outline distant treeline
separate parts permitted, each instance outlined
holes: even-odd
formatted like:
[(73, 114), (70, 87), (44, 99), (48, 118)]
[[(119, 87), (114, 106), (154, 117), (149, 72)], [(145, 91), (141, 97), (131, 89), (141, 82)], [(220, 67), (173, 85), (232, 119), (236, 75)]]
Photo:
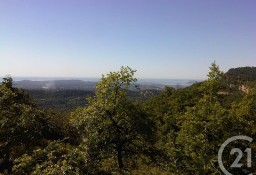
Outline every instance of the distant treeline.
[[(36, 104), (43, 109), (47, 110), (51, 109), (53, 110), (57, 110), (63, 112), (70, 112), (74, 110), (79, 107), (84, 107), (89, 104), (88, 103), (87, 98), (95, 95), (95, 90), (75, 90), (77, 89), (69, 90), (57, 90), (51, 89), (53, 90), (26, 90), (31, 96)], [(147, 90), (135, 91), (127, 90), (127, 93), (128, 97), (134, 100), (145, 100), (160, 93), (162, 91), (158, 90)]]

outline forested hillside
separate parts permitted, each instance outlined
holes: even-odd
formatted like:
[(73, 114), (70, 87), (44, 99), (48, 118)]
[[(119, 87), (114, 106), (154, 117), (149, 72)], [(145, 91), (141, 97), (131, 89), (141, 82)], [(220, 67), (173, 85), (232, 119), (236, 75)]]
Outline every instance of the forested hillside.
[[(39, 107), (45, 110), (56, 110), (60, 112), (70, 112), (74, 110), (79, 107), (84, 107), (88, 105), (88, 103), (87, 98), (95, 95), (95, 90), (79, 90), (75, 89), (71, 90), (58, 90), (54, 89), (50, 90), (42, 90), (34, 89), (32, 90), (25, 90), (33, 99), (33, 100), (37, 105)], [(135, 100), (145, 100), (153, 96), (157, 95), (162, 91), (158, 90), (139, 90), (135, 91), (130, 90), (126, 90), (126, 91), (128, 98)]]
[[(29, 174), (53, 174), (60, 175), (65, 174), (72, 175), (125, 174), (140, 175), (144, 174), (179, 175), (196, 174), (200, 175), (213, 174), (221, 174), (217, 159), (218, 151), (222, 143), (227, 139), (236, 135), (246, 135), (256, 139), (256, 87), (251, 87), (248, 93), (234, 91), (230, 90), (229, 82), (222, 82), (227, 75), (237, 76), (236, 71), (232, 70), (224, 74), (214, 62), (210, 68), (207, 80), (182, 89), (175, 90), (174, 88), (167, 87), (159, 94), (143, 100), (129, 97), (127, 89), (136, 81), (135, 75), (136, 71), (128, 67), (122, 67), (119, 71), (110, 73), (102, 77), (97, 84), (95, 94), (80, 94), (89, 97), (83, 102), (85, 106), (73, 110), (71, 114), (65, 114), (50, 110), (43, 110), (37, 106), (27, 92), (18, 88), (14, 88), (10, 77), (4, 78), (0, 90), (0, 174), (24, 175)], [(256, 172), (256, 167), (228, 168), (237, 157), (228, 153), (232, 147), (231, 144), (223, 154), (223, 163), (232, 174), (247, 174)], [(255, 68), (245, 68), (247, 76), (242, 79), (247, 81), (254, 80), (255, 76), (254, 72)], [(234, 142), (236, 148), (245, 149), (249, 144), (241, 142)], [(256, 145), (254, 141), (250, 145), (252, 152), (256, 152)], [(246, 157), (242, 157), (240, 161), (245, 162)], [(252, 161), (255, 161), (255, 156), (252, 156)], [(68, 95), (69, 91), (61, 95)]]
[(234, 84), (243, 82), (252, 81), (256, 81), (256, 67), (241, 67), (237, 68), (233, 68), (229, 70), (225, 73), (224, 78), (225, 79), (229, 82)]

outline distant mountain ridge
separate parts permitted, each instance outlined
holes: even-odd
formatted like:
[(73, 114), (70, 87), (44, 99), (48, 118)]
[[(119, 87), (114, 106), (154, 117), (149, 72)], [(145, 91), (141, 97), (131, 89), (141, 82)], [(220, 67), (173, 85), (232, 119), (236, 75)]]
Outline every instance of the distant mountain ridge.
[[(26, 80), (22, 80), (20, 81), (14, 81), (14, 87), (26, 89), (31, 90), (51, 90), (55, 89), (64, 90), (73, 90), (71, 89), (78, 90), (95, 90), (97, 82), (98, 81), (92, 81), (72, 80), (56, 80), (38, 81)], [(152, 82), (150, 82), (150, 80), (145, 81), (141, 80), (141, 81), (135, 83), (135, 84), (131, 85), (130, 90), (131, 90), (135, 91), (139, 89), (135, 87), (137, 87), (141, 90), (161, 90), (165, 88), (165, 86), (170, 86), (178, 89), (179, 88), (183, 88), (192, 85), (192, 84), (198, 82), (195, 80), (173, 80), (173, 82), (169, 83), (170, 85), (164, 84)], [(165, 83), (164, 81), (161, 82)]]
[[(88, 91), (94, 90), (99, 79), (95, 78), (83, 78), (79, 79), (67, 78), (64, 77), (63, 79), (59, 78), (54, 79), (53, 77), (49, 78), (45, 77), (38, 77), (28, 78), (31, 80), (24, 80), (24, 78), (19, 77), (14, 79), (14, 86), (20, 88), (31, 90), (35, 89), (36, 90), (48, 90), (55, 89), (64, 90), (90, 90)], [(134, 87), (139, 85), (141, 90), (162, 90), (165, 86), (169, 86), (177, 89), (186, 87), (203, 80), (193, 80), (171, 79), (138, 79), (140, 80), (130, 87), (130, 90), (138, 90)], [(247, 67), (230, 68), (224, 75), (223, 78), (228, 84), (240, 85), (248, 82), (252, 82), (256, 81), (256, 67), (252, 67), (247, 66)]]
[(224, 75), (224, 79), (230, 82), (234, 83), (241, 82), (252, 81), (256, 81), (256, 67), (252, 67), (246, 66), (248, 67), (243, 67), (233, 68), (229, 69)]

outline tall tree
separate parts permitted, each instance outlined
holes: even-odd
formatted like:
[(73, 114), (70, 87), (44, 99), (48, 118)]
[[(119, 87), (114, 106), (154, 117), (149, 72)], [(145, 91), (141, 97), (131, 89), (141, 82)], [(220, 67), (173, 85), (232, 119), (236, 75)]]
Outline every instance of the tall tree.
[(108, 160), (117, 161), (119, 169), (125, 169), (128, 165), (128, 163), (134, 163), (134, 157), (139, 156), (138, 153), (146, 152), (147, 143), (150, 142), (153, 135), (153, 123), (147, 116), (146, 112), (142, 110), (139, 105), (136, 105), (127, 98), (126, 92), (131, 83), (135, 82), (136, 80), (133, 76), (136, 71), (128, 67), (121, 67), (120, 71), (116, 72), (111, 72), (105, 76), (103, 75), (96, 87), (96, 94), (95, 98), (88, 98), (89, 106), (84, 109), (81, 109), (72, 114), (73, 123), (83, 127), (85, 139), (85, 144), (87, 144), (93, 159), (96, 158), (100, 165)]
[(208, 96), (210, 101), (214, 101), (213, 97), (214, 98), (217, 98), (217, 94), (223, 87), (222, 82), (221, 84), (221, 80), (222, 78), (224, 73), (220, 70), (218, 65), (217, 65), (215, 61), (214, 61), (209, 68), (210, 70), (207, 76), (209, 78), (203, 83), (202, 88), (205, 96)]
[(219, 69), (215, 62), (211, 64), (211, 65), (207, 80), (201, 84), (201, 88), (203, 95), (194, 106), (189, 107), (185, 113), (180, 117), (181, 125), (181, 129), (178, 133), (177, 139), (181, 149), (181, 163), (183, 167), (184, 173), (193, 174), (198, 174), (198, 172), (205, 174), (213, 174), (219, 172), (217, 165), (216, 156), (218, 153), (219, 146), (223, 140), (223, 133), (225, 130), (225, 122), (229, 118), (228, 111), (223, 107), (219, 101), (218, 95), (221, 85), (220, 81), (223, 74)]

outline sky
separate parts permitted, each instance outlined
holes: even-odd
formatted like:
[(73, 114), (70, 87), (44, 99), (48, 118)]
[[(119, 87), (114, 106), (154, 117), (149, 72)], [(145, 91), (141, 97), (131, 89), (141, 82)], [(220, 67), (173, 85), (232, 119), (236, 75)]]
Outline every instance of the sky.
[(0, 76), (10, 75), (15, 76), (42, 77), (98, 77), (110, 71), (117, 71), (122, 66), (128, 66), (137, 70), (136, 77), (140, 78), (205, 79), (210, 65), (215, 59), (221, 70), (226, 71), (231, 67), (256, 66), (256, 0), (147, 0), (16, 0), (0, 0)]

